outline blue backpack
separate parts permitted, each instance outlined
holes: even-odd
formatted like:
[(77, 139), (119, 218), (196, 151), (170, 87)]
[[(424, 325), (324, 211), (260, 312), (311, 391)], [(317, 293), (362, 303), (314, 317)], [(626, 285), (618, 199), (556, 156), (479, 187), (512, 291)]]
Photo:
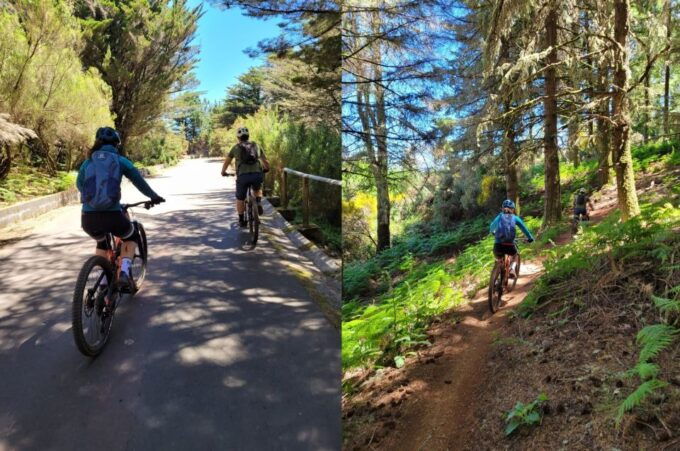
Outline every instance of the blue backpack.
[(513, 214), (505, 213), (501, 215), (497, 228), (494, 235), (499, 243), (510, 243), (514, 242), (516, 234), (516, 224), (515, 217)]
[(83, 187), (81, 194), (81, 202), (96, 210), (105, 210), (109, 209), (118, 203), (121, 198), (121, 171), (119, 159), (119, 154), (101, 150), (93, 152), (90, 162), (85, 171)]

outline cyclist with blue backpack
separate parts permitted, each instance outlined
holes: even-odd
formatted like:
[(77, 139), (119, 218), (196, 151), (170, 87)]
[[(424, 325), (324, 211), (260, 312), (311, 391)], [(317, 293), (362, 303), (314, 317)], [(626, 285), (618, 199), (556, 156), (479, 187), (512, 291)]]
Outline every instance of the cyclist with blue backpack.
[(226, 176), (228, 168), (233, 160), (235, 160), (236, 170), (236, 204), (240, 227), (247, 227), (247, 222), (245, 218), (245, 200), (248, 192), (248, 188), (252, 186), (256, 200), (258, 212), (262, 216), (263, 210), (261, 203), (262, 192), (261, 190), (264, 179), (264, 173), (268, 172), (269, 168), (269, 163), (263, 151), (258, 147), (256, 143), (249, 140), (249, 132), (246, 127), (242, 127), (237, 130), (237, 135), (238, 143), (233, 146), (225, 159), (221, 172), (222, 176)]
[(519, 227), (522, 232), (527, 238), (528, 242), (534, 242), (534, 237), (527, 228), (522, 219), (514, 214), (515, 206), (514, 202), (510, 200), (505, 200), (502, 204), (502, 212), (494, 219), (490, 225), (490, 233), (495, 236), (495, 242), (493, 251), (494, 255), (497, 259), (501, 258), (505, 255), (509, 255), (513, 257), (510, 266), (510, 277), (514, 279), (517, 256), (517, 248), (515, 240), (516, 234), (516, 227)]
[(109, 232), (123, 241), (121, 252), (121, 272), (119, 279), (122, 291), (129, 291), (131, 287), (130, 269), (139, 233), (122, 210), (120, 202), (122, 176), (127, 177), (137, 189), (157, 204), (165, 201), (146, 182), (131, 161), (119, 154), (120, 136), (112, 127), (101, 127), (96, 131), (95, 143), (79, 170), (76, 183), (81, 195), (82, 210), (81, 225), (84, 231), (97, 241), (95, 254), (106, 257), (109, 249), (109, 243), (106, 237)]

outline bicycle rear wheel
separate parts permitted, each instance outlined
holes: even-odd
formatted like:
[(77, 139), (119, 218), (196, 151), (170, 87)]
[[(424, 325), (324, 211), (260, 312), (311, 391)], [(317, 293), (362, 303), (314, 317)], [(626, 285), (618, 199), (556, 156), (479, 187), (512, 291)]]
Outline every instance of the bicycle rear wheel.
[[(75, 343), (81, 353), (90, 357), (95, 357), (101, 352), (107, 342), (111, 327), (112, 312), (107, 315), (104, 311), (105, 299), (109, 292), (109, 288), (114, 279), (113, 268), (108, 260), (100, 256), (92, 256), (85, 263), (80, 272), (75, 286), (72, 309), (72, 327)], [(105, 288), (102, 283), (105, 279), (109, 282)]]
[(501, 303), (502, 299), (503, 285), (503, 272), (501, 264), (496, 263), (492, 271), (488, 291), (488, 298), (489, 308), (492, 313), (494, 313), (499, 310)]
[(135, 221), (135, 225), (138, 229), (139, 235), (139, 239), (132, 263), (132, 267), (131, 271), (135, 286), (136, 291), (139, 291), (145, 279), (147, 270), (148, 248), (147, 240), (144, 228), (142, 224)]
[(516, 285), (520, 275), (521, 257), (521, 256), (518, 252), (517, 257), (517, 259), (515, 269), (515, 277), (510, 285), (509, 283), (506, 291), (510, 292), (514, 289)]
[(254, 247), (258, 241), (259, 233), (259, 215), (257, 211), (257, 203), (253, 195), (249, 199), (249, 222), (251, 238), (251, 242)]

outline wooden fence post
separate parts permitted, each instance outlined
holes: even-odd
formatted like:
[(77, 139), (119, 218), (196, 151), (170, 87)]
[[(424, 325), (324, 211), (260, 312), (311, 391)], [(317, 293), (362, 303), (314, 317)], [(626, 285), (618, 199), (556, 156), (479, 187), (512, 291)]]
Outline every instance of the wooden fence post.
[(282, 173), (281, 195), (282, 198), (281, 201), (283, 209), (287, 209), (288, 205), (287, 183), (287, 174), (285, 170)]
[(303, 227), (309, 227), (309, 189), (309, 180), (306, 176), (303, 179)]

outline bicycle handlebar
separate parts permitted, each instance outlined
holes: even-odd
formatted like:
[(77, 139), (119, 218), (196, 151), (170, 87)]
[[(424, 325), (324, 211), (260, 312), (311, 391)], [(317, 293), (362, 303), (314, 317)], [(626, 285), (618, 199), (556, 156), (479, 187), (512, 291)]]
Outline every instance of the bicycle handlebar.
[(132, 207), (136, 207), (141, 205), (145, 206), (143, 207), (148, 210), (158, 204), (151, 201), (140, 201), (140, 202), (129, 204), (122, 204), (121, 207), (122, 207), (124, 211)]
[(232, 173), (226, 173), (222, 175), (225, 177), (236, 176), (236, 174)]

